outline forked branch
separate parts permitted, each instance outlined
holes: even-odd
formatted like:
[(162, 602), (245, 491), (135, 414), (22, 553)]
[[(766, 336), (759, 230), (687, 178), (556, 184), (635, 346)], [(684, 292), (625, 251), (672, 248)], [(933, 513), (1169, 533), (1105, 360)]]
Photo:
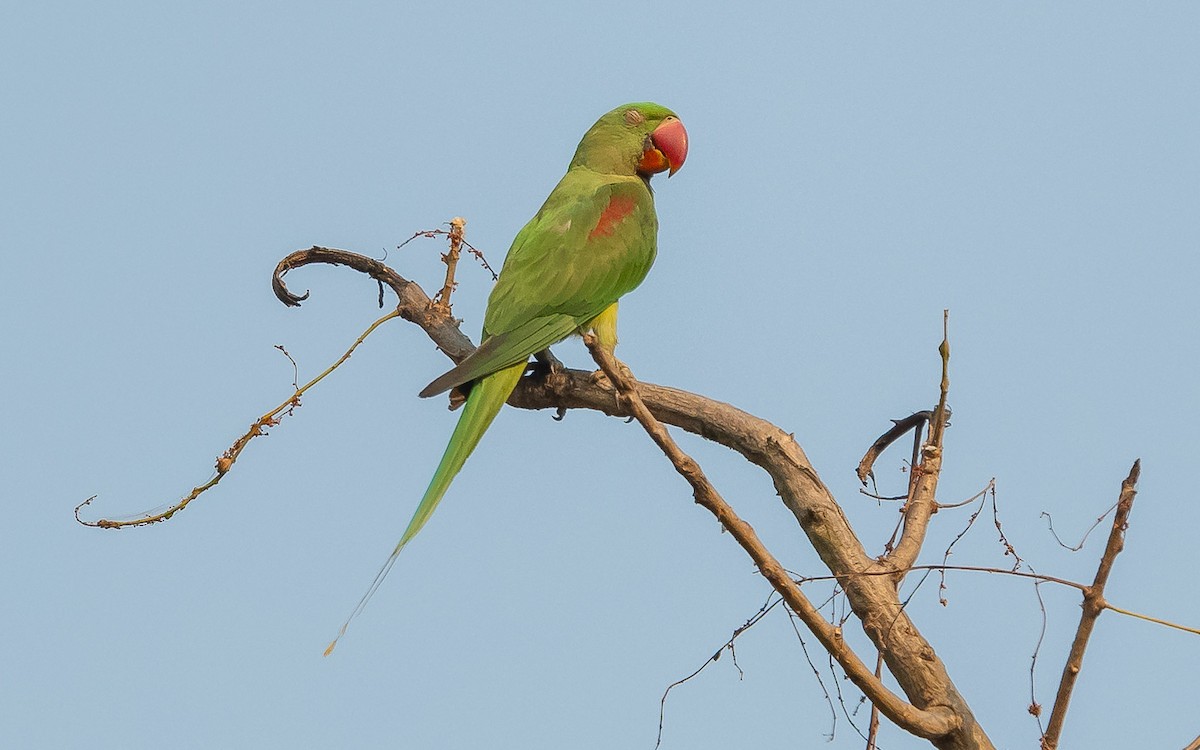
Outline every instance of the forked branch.
[(921, 461), (913, 466), (909, 494), (904, 510), (904, 524), (900, 539), (895, 548), (886, 555), (886, 562), (897, 570), (897, 576), (903, 576), (902, 571), (913, 565), (923, 545), (930, 520), (933, 514), (937, 512), (936, 491), (941, 471), (944, 434), (948, 418), (947, 400), (949, 387), (949, 363), (950, 353), (947, 327), (948, 311), (944, 311), (943, 324), (943, 339), (939, 347), (942, 369), (938, 404), (929, 423), (928, 438), (920, 448)]
[(679, 474), (692, 486), (695, 502), (710, 511), (750, 556), (761, 573), (842, 667), (849, 679), (890, 719), (910, 732), (926, 738), (943, 737), (958, 726), (957, 717), (945, 708), (917, 709), (886, 688), (880, 678), (849, 648), (840, 629), (826, 621), (775, 557), (763, 544), (750, 524), (741, 519), (709, 481), (700, 466), (678, 446), (660, 422), (653, 416), (640, 397), (636, 383), (628, 369), (589, 334), (584, 339), (594, 359), (617, 390), (618, 400), (625, 402), (634, 417), (673, 464)]

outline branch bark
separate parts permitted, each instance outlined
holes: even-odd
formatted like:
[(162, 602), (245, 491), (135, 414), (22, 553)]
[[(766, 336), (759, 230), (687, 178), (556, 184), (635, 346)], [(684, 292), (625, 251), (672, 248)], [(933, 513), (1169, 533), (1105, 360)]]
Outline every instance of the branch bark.
[[(831, 492), (824, 485), (794, 437), (768, 422), (722, 402), (669, 387), (640, 382), (636, 392), (653, 418), (730, 448), (767, 472), (786, 507), (791, 511), (825, 565), (837, 577), (856, 616), (909, 701), (908, 711), (895, 704), (880, 707), (905, 730), (926, 737), (941, 750), (974, 750), (994, 748), (938, 657), (907, 615), (898, 595), (899, 566), (874, 560), (867, 553)], [(379, 262), (345, 251), (316, 247), (291, 254), (281, 261), (272, 280), (275, 293), (285, 304), (296, 306), (307, 297), (289, 293), (282, 277), (288, 271), (314, 262), (346, 265), (390, 286), (397, 293), (400, 316), (419, 325), (452, 360), (459, 361), (474, 349), (451, 316), (435, 307), (420, 287)], [(529, 409), (592, 409), (614, 416), (634, 416), (628, 401), (621, 402), (613, 385), (597, 381), (591, 372), (568, 369), (549, 377), (524, 378), (509, 399), (509, 405)], [(936, 434), (937, 454), (924, 457), (934, 478), (939, 467), (942, 419)], [(771, 580), (787, 590), (786, 573)], [(920, 512), (932, 514), (932, 505), (926, 504)], [(830, 626), (825, 622), (813, 633), (822, 638), (821, 628)], [(849, 650), (839, 639), (839, 650)]]
[(948, 322), (948, 310), (944, 310), (943, 327), (943, 339), (939, 347), (942, 363), (942, 372), (939, 401), (930, 421), (928, 439), (921, 449), (921, 462), (912, 467), (913, 474), (908, 498), (904, 510), (904, 524), (901, 537), (894, 550), (887, 555), (885, 560), (897, 573), (897, 583), (902, 579), (905, 571), (913, 566), (923, 545), (932, 515), (937, 512), (936, 491), (941, 468), (944, 433), (948, 418), (947, 401), (949, 386), (948, 370), (950, 353), (947, 328)]
[(584, 340), (594, 359), (617, 390), (619, 399), (627, 403), (632, 414), (691, 486), (696, 503), (710, 511), (751, 557), (761, 573), (843, 668), (848, 678), (891, 720), (921, 737), (935, 738), (947, 735), (958, 726), (957, 717), (942, 706), (923, 711), (902, 700), (884, 686), (883, 681), (869, 669), (845, 642), (841, 629), (827, 622), (786, 572), (783, 566), (765, 547), (750, 524), (741, 519), (708, 480), (700, 466), (676, 444), (664, 427), (656, 420), (640, 397), (637, 384), (629, 370), (607, 350), (600, 346), (589, 334)]
[(1079, 626), (1068, 656), (1045, 734), (1041, 744), (1043, 750), (1053, 750), (1057, 748), (1073, 689), (1082, 667), (1083, 657), (1098, 617), (1105, 608), (1104, 590), (1116, 558), (1124, 546), (1124, 537), (1136, 492), (1136, 486), (1140, 473), (1140, 458), (1134, 462), (1127, 477), (1122, 484), (1117, 509), (1105, 550), (1101, 558), (1093, 584), (1084, 591), (1083, 610)]

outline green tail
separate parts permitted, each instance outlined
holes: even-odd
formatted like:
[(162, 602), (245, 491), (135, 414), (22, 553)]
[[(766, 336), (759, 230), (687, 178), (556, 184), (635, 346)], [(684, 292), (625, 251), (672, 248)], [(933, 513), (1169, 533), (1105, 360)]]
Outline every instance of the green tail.
[(467, 459), (517, 384), (527, 364), (523, 361), (492, 373), (476, 382), (471, 389), (461, 415), (441, 460), (409, 524), (395, 548), (380, 570), (366, 593), (341, 628), (338, 635), (326, 650), (325, 655), (331, 653), (338, 640), (346, 631), (350, 622), (362, 611), (389, 572), (403, 548), (425, 525)]
[(392, 561), (407, 543), (421, 530), (471, 453), (516, 386), (527, 364), (523, 361), (493, 373), (474, 384), (442, 458), (414, 515), (392, 554)]

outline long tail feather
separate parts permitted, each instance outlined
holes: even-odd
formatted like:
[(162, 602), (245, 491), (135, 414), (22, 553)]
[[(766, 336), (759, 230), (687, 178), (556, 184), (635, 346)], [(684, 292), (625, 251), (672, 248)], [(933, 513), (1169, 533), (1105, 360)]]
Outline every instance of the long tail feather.
[(441, 460), (408, 526), (390, 556), (380, 569), (369, 588), (340, 629), (338, 635), (328, 646), (324, 655), (330, 654), (354, 618), (360, 614), (381, 584), (405, 546), (423, 528), (465, 462), (517, 384), (525, 368), (525, 362), (521, 362), (488, 375), (472, 387), (460, 417)]

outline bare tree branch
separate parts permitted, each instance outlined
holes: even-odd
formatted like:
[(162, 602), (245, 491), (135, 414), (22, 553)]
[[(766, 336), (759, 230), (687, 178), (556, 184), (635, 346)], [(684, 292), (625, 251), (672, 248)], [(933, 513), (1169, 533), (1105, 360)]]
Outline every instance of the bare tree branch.
[(454, 276), (463, 243), (463, 238), (466, 221), (461, 217), (454, 217), (450, 222), (451, 229), (449, 230), (450, 244), (448, 252), (441, 257), (447, 268), (443, 288), (435, 295), (435, 304), (443, 306), (449, 311), (451, 307), (450, 299), (453, 291), (458, 286)]
[(1140, 458), (1134, 464), (1122, 485), (1116, 513), (1105, 550), (1102, 556), (1092, 585), (1084, 591), (1083, 611), (1076, 635), (1068, 656), (1045, 734), (1041, 743), (1043, 750), (1053, 750), (1057, 748), (1073, 689), (1082, 667), (1083, 657), (1098, 617), (1106, 606), (1104, 598), (1104, 589), (1116, 558), (1124, 546), (1124, 537), (1136, 492), (1136, 486), (1140, 473)]
[(359, 254), (342, 250), (314, 246), (308, 249), (293, 252), (279, 262), (272, 276), (272, 287), (280, 301), (289, 306), (298, 306), (309, 297), (308, 291), (301, 295), (292, 294), (282, 279), (290, 270), (311, 264), (343, 265), (365, 274), (391, 288), (398, 298), (397, 310), (403, 318), (420, 326), (443, 352), (455, 362), (461, 361), (475, 348), (468, 337), (461, 332), (456, 321), (446, 309), (435, 305), (418, 285), (404, 278), (383, 263)]
[(909, 498), (904, 509), (904, 525), (901, 537), (894, 550), (886, 555), (884, 560), (902, 575), (901, 571), (913, 565), (923, 545), (929, 522), (933, 514), (937, 512), (936, 490), (941, 468), (944, 433), (948, 416), (946, 404), (949, 386), (948, 372), (950, 351), (948, 337), (948, 311), (944, 311), (943, 326), (943, 339), (939, 348), (942, 364), (939, 403), (929, 423), (929, 436), (921, 451), (921, 462), (913, 466)]

